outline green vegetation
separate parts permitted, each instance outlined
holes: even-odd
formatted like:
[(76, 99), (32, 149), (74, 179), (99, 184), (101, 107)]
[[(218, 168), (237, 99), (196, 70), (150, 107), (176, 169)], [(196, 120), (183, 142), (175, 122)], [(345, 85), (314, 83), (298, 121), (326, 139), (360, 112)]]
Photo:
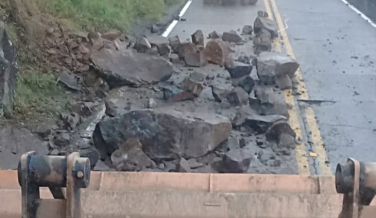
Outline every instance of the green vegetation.
[(16, 91), (15, 108), (15, 113), (16, 117), (31, 116), (39, 115), (46, 116), (52, 116), (67, 108), (70, 97), (65, 94), (63, 88), (56, 84), (57, 78), (56, 79), (57, 72), (51, 72), (49, 65), (48, 60), (40, 60), (45, 52), (39, 44), (42, 37), (49, 26), (48, 21), (61, 23), (73, 31), (104, 31), (108, 29), (116, 29), (127, 32), (131, 26), (141, 19), (157, 20), (162, 17), (167, 6), (184, 1), (182, 0), (4, 0), (0, 0), (0, 21), (3, 17), (7, 25), (7, 31), (13, 43), (18, 47), (20, 72), (19, 73), (19, 79)]
[(36, 0), (43, 12), (53, 13), (56, 17), (70, 21), (74, 21), (76, 25), (84, 29), (102, 29), (115, 28), (123, 31), (127, 31), (131, 25), (139, 19), (158, 19), (163, 16), (166, 6), (179, 2), (180, 0)]

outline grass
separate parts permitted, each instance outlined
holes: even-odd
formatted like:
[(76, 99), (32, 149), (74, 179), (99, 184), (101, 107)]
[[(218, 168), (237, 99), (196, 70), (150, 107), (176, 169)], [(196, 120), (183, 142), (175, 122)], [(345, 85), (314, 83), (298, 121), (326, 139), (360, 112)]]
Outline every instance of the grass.
[(33, 24), (34, 20), (25, 19), (32, 13), (34, 17), (46, 18), (42, 15), (48, 15), (60, 20), (74, 30), (95, 31), (104, 31), (110, 29), (116, 29), (127, 32), (131, 26), (141, 19), (159, 20), (163, 15), (166, 7), (184, 0), (8, 0), (6, 1), (0, 0), (0, 18), (4, 17), (8, 18), (7, 33), (18, 48), (19, 54), (19, 65), (20, 69), (18, 82), (15, 95), (14, 110), (15, 117), (28, 117), (36, 115), (52, 116), (66, 109), (69, 104), (69, 96), (66, 95), (63, 88), (56, 84), (57, 79), (53, 73), (48, 70), (48, 66), (44, 66), (38, 59), (36, 53), (38, 46), (31, 40), (26, 41), (21, 39), (34, 39), (28, 36), (28, 29), (37, 34), (40, 29), (36, 28), (38, 23)]
[(75, 21), (73, 22), (84, 30), (102, 30), (114, 28), (126, 32), (138, 19), (159, 19), (164, 15), (165, 7), (181, 1), (183, 0), (35, 0), (38, 4), (40, 9), (44, 10), (45, 13), (51, 13), (55, 16), (65, 20)]
[(58, 115), (60, 111), (67, 110), (66, 105), (69, 104), (69, 96), (65, 95), (63, 88), (56, 83), (57, 79), (54, 75), (48, 72), (38, 71), (29, 71), (26, 73), (22, 73), (19, 78), (15, 94), (14, 111), (16, 115), (26, 115), (24, 116), (37, 115), (50, 116), (50, 117)]

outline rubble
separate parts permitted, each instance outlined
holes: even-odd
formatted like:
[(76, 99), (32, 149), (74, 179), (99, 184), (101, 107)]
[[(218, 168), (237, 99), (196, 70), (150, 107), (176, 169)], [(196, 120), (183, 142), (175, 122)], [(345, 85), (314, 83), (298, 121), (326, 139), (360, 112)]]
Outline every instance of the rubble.
[(246, 25), (243, 27), (242, 34), (248, 35), (252, 35), (253, 31), (253, 27), (250, 25)]
[(5, 29), (5, 25), (1, 20), (0, 23), (0, 79), (0, 116), (11, 117), (13, 112), (14, 98), (18, 77), (18, 55), (16, 49), (11, 42)]
[(242, 41), (242, 39), (236, 32), (236, 31), (231, 30), (233, 31), (225, 32), (223, 33), (222, 38), (223, 41), (232, 42), (237, 43)]
[(255, 34), (257, 34), (263, 29), (264, 29), (270, 32), (270, 33), (273, 38), (278, 37), (278, 28), (277, 24), (274, 20), (270, 19), (266, 16), (258, 16), (255, 21), (254, 24), (254, 30)]
[(162, 58), (134, 52), (123, 49), (118, 51), (109, 49), (103, 49), (92, 54), (91, 59), (96, 68), (98, 68), (103, 78), (107, 82), (111, 89), (123, 86), (135, 86), (135, 87), (147, 84), (152, 84), (163, 81), (168, 80), (174, 72), (174, 66), (166, 60)]
[(230, 65), (226, 66), (226, 70), (229, 72), (232, 79), (236, 79), (245, 76), (250, 75), (252, 71), (253, 67), (252, 65), (243, 63), (241, 62), (236, 61), (232, 61)]
[(229, 120), (223, 116), (212, 114), (199, 114), (183, 113), (167, 108), (160, 108), (152, 110), (140, 110), (132, 111), (123, 115), (105, 120), (100, 121), (97, 125), (93, 134), (94, 145), (101, 152), (102, 158), (110, 155), (123, 143), (129, 139), (136, 138), (141, 142), (143, 150), (152, 160), (186, 158), (199, 157), (204, 155), (215, 148), (229, 137), (232, 128)]
[(204, 46), (204, 35), (202, 31), (203, 30), (198, 30), (191, 36), (192, 38), (192, 42), (196, 45)]
[(243, 89), (239, 87), (235, 87), (226, 97), (227, 100), (229, 101), (230, 105), (234, 106), (238, 106), (247, 105), (249, 104), (249, 97), (247, 92)]
[(217, 40), (212, 40), (208, 42), (206, 46), (204, 51), (206, 58), (208, 62), (222, 66), (225, 66), (225, 64), (227, 60), (229, 52), (229, 49), (227, 44), (223, 41), (219, 39), (215, 39)]

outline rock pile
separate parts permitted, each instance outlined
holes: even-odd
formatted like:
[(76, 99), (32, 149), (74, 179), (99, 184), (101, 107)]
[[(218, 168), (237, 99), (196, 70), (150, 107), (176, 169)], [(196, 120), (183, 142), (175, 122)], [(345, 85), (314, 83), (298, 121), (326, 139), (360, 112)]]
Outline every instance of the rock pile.
[[(284, 101), (283, 89), (292, 89), (295, 73), (299, 66), (297, 62), (289, 57), (272, 52), (272, 39), (279, 36), (277, 26), (268, 18), (266, 13), (260, 12), (253, 26), (247, 25), (237, 31), (230, 30), (224, 33), (212, 32), (208, 36), (201, 29), (191, 34), (191, 41), (183, 42), (176, 36), (168, 38), (157, 36), (124, 37), (121, 41), (119, 32), (113, 30), (103, 34), (91, 33), (79, 39), (70, 35), (60, 35), (56, 38), (70, 45), (66, 48), (54, 47), (50, 54), (67, 64), (76, 72), (82, 71), (90, 65), (95, 72), (85, 77), (81, 75), (65, 73), (61, 74), (59, 81), (71, 90), (90, 93), (91, 99), (84, 99), (72, 105), (70, 112), (61, 114), (59, 127), (55, 128), (40, 129), (36, 133), (47, 143), (51, 155), (65, 154), (82, 136), (76, 131), (84, 124), (90, 122), (89, 118), (99, 107), (98, 98), (104, 98), (105, 116), (99, 118), (89, 143), (78, 145), (81, 154), (90, 158), (94, 169), (109, 169), (125, 171), (146, 171), (222, 173), (236, 173), (259, 172), (253, 168), (259, 164), (266, 168), (277, 168), (283, 165), (295, 143), (296, 134), (287, 122), (289, 117), (288, 106)], [(254, 54), (239, 54), (238, 49), (254, 42)], [(60, 34), (61, 30), (53, 29), (50, 34)], [(67, 49), (63, 54), (60, 49)]]
[[(276, 155), (290, 155), (289, 149), (295, 146), (295, 133), (287, 122), (289, 114), (282, 90), (293, 87), (291, 81), (299, 65), (291, 58), (271, 52), (271, 39), (278, 36), (276, 25), (266, 17), (265, 13), (260, 13), (253, 27), (248, 25), (243, 28), (241, 35), (234, 31), (225, 32), (221, 34), (215, 32), (210, 33), (208, 41), (205, 40), (203, 31), (199, 30), (192, 34), (191, 42), (181, 42), (178, 36), (168, 38), (154, 37), (137, 37), (130, 48), (120, 44), (118, 48), (104, 48), (92, 54), (91, 59), (101, 76), (109, 85), (111, 90), (105, 101), (107, 117), (98, 123), (93, 134), (94, 147), (99, 151), (102, 162), (115, 169), (126, 171), (149, 171), (210, 172), (247, 173), (252, 163), (258, 161), (267, 167), (277, 167), (282, 164), (282, 160), (265, 161), (265, 156), (255, 157), (254, 148), (271, 149)], [(246, 35), (251, 35), (255, 32), (254, 42), (255, 52), (258, 56), (244, 56), (234, 57), (232, 51), (240, 42), (247, 43)]]

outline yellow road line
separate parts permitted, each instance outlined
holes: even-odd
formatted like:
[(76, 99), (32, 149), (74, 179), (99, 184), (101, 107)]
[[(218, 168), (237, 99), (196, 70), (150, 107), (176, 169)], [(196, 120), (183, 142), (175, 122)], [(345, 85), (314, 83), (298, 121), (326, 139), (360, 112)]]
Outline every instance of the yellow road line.
[[(298, 139), (303, 139), (302, 136), (302, 132), (300, 126), (297, 109), (296, 105), (295, 100), (291, 92), (291, 90), (286, 90), (284, 91), (285, 99), (286, 103), (291, 104), (292, 108), (288, 110), (289, 116), (290, 116), (289, 121), (290, 124), (296, 133)], [(296, 145), (295, 149), (296, 161), (297, 159), (298, 173), (301, 175), (310, 175), (310, 173), (307, 155), (306, 150), (304, 144), (298, 144), (300, 145)], [(269, 15), (269, 16), (272, 20), (272, 11), (268, 0), (264, 0), (266, 11)], [(274, 47), (275, 51), (280, 53), (281, 51), (281, 45), (278, 39), (274, 39), (273, 44), (274, 42)]]
[[(313, 109), (311, 107), (307, 107), (305, 111), (306, 120), (308, 125), (308, 127), (311, 133), (311, 137), (313, 144), (314, 148), (318, 155), (317, 158), (321, 175), (331, 175), (332, 173), (330, 166), (326, 163), (327, 157), (326, 151), (323, 145), (321, 134), (319, 130)], [(282, 36), (282, 40), (284, 44), (287, 54), (288, 55), (293, 58), (296, 59), (295, 55), (292, 48), (290, 41), (287, 34), (280, 14), (277, 7), (275, 0), (270, 0), (271, 7), (273, 12), (280, 31), (280, 35)], [(300, 69), (298, 69), (296, 73), (296, 77), (299, 82), (297, 88), (301, 94), (299, 99), (304, 100), (309, 100), (309, 96)], [(303, 152), (303, 151), (297, 151), (297, 159)], [(295, 103), (294, 98), (291, 95), (291, 97)], [(269, 2), (266, 4), (270, 7)], [(297, 148), (299, 150), (302, 148)], [(305, 155), (305, 149), (304, 153)], [(269, 1), (265, 0), (264, 1)]]
[(314, 111), (311, 107), (307, 107), (305, 111), (306, 115), (307, 122), (309, 126), (311, 133), (312, 142), (318, 155), (317, 158), (319, 165), (320, 175), (332, 175), (332, 172), (328, 163), (327, 162), (327, 156), (320, 132), (317, 123), (315, 116)]

